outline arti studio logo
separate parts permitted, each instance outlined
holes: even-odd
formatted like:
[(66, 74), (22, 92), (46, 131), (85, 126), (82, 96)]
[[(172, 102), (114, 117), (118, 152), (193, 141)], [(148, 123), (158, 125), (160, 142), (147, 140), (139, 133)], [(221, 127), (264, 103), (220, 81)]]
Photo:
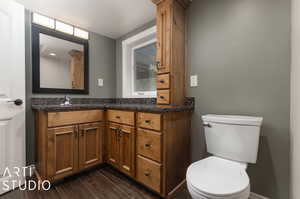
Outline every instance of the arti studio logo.
[[(27, 175), (28, 176), (32, 176), (33, 173), (32, 168), (22, 167), (16, 167), (10, 168), (6, 167), (4, 171), (3, 176), (1, 176), (8, 180), (3, 180), (2, 182), (3, 184), (2, 189), (5, 191), (14, 190), (12, 189), (18, 188), (23, 191), (26, 190), (32, 191), (35, 190), (41, 190), (46, 191), (50, 190), (51, 186), (51, 185), (50, 181), (46, 180), (42, 181), (26, 180), (18, 180), (21, 179), (25, 179)], [(30, 174), (26, 175), (26, 171), (28, 171), (29, 169), (29, 173)]]

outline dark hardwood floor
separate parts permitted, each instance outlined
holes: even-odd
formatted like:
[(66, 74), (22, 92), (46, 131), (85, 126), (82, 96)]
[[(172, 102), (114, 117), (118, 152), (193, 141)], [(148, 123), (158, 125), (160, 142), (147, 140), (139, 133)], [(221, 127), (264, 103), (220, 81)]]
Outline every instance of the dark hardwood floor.
[[(66, 179), (52, 186), (52, 188), (48, 191), (25, 191), (15, 190), (0, 196), (0, 199), (159, 199), (159, 197), (149, 191), (145, 188), (139, 184), (129, 179), (129, 178), (109, 167), (105, 166), (94, 170), (88, 171)], [(176, 195), (174, 199), (191, 199), (186, 189)]]

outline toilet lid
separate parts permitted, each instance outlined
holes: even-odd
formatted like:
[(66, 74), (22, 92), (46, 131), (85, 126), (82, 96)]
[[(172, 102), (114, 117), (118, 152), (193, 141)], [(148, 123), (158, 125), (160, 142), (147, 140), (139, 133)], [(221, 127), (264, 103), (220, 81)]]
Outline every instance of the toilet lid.
[(216, 157), (210, 157), (194, 163), (188, 168), (187, 175), (187, 181), (196, 189), (206, 194), (210, 195), (219, 196), (234, 195), (239, 193), (245, 190), (249, 185), (249, 178), (246, 172), (244, 167), (240, 164), (236, 162), (231, 161)]

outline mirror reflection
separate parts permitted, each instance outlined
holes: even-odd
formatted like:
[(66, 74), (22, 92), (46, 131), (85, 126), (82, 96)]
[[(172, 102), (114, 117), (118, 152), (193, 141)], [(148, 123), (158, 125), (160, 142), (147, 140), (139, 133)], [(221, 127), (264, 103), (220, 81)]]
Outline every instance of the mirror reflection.
[(41, 88), (71, 89), (84, 89), (84, 46), (80, 44), (61, 39), (44, 34), (40, 33), (40, 83)]

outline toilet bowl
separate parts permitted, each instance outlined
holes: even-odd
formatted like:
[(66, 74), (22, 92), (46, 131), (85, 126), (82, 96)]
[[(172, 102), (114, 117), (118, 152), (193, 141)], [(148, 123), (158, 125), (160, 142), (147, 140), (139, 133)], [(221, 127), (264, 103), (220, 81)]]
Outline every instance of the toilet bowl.
[(193, 199), (248, 199), (250, 193), (250, 189), (249, 178), (245, 170), (247, 165), (213, 156), (194, 163), (188, 168), (187, 173), (187, 183), (188, 189)]
[(250, 194), (250, 183), (249, 178), (246, 172), (247, 163), (256, 163), (260, 133), (260, 129), (263, 119), (264, 118), (258, 117), (223, 115), (205, 115), (202, 118), (205, 129), (205, 135), (208, 153), (212, 154), (212, 156), (194, 163), (190, 165), (187, 171), (186, 178), (188, 189), (193, 199), (248, 199)]

